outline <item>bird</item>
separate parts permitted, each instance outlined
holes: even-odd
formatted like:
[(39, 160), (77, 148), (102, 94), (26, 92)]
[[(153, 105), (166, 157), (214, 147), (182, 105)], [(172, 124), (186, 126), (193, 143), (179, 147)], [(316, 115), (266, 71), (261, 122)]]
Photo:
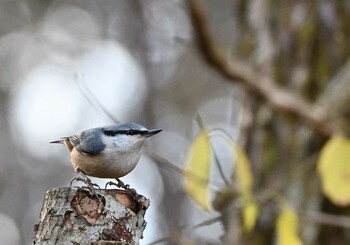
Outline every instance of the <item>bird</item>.
[(71, 184), (74, 179), (79, 180), (83, 180), (92, 190), (94, 185), (88, 177), (89, 176), (101, 178), (113, 178), (117, 180), (117, 186), (128, 190), (129, 185), (125, 185), (119, 178), (123, 177), (132, 171), (136, 166), (141, 156), (144, 143), (152, 136), (162, 131), (162, 129), (148, 129), (141, 125), (133, 122), (119, 123), (108, 126), (98, 127), (79, 132), (73, 135), (67, 137), (63, 137), (58, 140), (52, 141), (50, 143), (64, 144), (70, 152), (70, 156), (71, 162), (75, 171), (83, 175), (84, 179), (77, 177), (72, 179)]

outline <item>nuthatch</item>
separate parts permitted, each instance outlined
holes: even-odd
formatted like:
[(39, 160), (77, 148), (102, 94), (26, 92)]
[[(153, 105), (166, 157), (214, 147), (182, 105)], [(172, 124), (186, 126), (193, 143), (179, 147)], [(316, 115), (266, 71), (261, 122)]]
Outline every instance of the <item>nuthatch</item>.
[(60, 143), (65, 145), (69, 150), (72, 164), (76, 172), (81, 172), (89, 182), (91, 188), (91, 182), (85, 175), (102, 178), (115, 178), (118, 182), (118, 186), (123, 187), (125, 186), (119, 179), (132, 171), (137, 164), (141, 156), (141, 148), (148, 138), (162, 131), (162, 129), (153, 129), (149, 130), (140, 124), (132, 123), (121, 123), (113, 125), (89, 129), (78, 133), (68, 137), (64, 137), (59, 140), (50, 142), (51, 143)]

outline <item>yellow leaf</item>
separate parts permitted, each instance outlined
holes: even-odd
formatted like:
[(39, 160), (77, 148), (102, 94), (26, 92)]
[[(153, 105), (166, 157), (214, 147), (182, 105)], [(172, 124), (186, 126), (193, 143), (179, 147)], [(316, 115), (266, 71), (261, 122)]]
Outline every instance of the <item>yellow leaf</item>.
[(212, 152), (208, 134), (204, 128), (197, 136), (192, 143), (188, 152), (188, 160), (186, 164), (185, 187), (185, 191), (205, 210), (211, 209), (211, 205), (209, 199), (209, 180), (211, 160), (212, 156)]
[(277, 219), (277, 237), (278, 245), (300, 245), (303, 243), (302, 242), (298, 236), (298, 218), (297, 216), (291, 208), (285, 207), (280, 213)]
[(252, 201), (249, 201), (245, 203), (245, 204), (242, 211), (243, 225), (243, 231), (246, 232), (250, 232), (255, 226), (259, 212), (259, 208), (256, 202)]
[(248, 232), (252, 230), (255, 226), (258, 216), (259, 208), (256, 202), (252, 200), (252, 193), (253, 177), (251, 169), (251, 164), (245, 152), (239, 145), (232, 142), (233, 149), (235, 153), (234, 179), (238, 186), (238, 190), (242, 199), (244, 200), (244, 205), (242, 209), (243, 227), (243, 232)]
[(234, 178), (237, 180), (239, 187), (240, 194), (247, 197), (247, 196), (251, 196), (252, 190), (253, 178), (251, 170), (251, 164), (244, 150), (237, 144), (233, 143), (233, 146), (236, 160), (235, 161)]
[(321, 151), (317, 167), (320, 175), (322, 188), (325, 195), (335, 204), (343, 206), (350, 204), (350, 140), (339, 136), (334, 136), (325, 144)]

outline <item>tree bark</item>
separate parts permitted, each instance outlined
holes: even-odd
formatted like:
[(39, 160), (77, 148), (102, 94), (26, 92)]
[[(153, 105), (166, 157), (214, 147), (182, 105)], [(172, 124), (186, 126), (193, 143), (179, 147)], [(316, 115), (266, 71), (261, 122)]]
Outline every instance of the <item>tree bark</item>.
[(41, 211), (39, 223), (34, 226), (35, 235), (33, 240), (33, 244), (138, 244), (146, 225), (144, 218), (145, 213), (149, 205), (149, 200), (142, 196), (137, 194), (133, 194), (127, 191), (114, 189), (96, 190), (97, 196), (92, 196), (86, 189), (65, 187), (63, 188), (55, 188), (47, 191)]

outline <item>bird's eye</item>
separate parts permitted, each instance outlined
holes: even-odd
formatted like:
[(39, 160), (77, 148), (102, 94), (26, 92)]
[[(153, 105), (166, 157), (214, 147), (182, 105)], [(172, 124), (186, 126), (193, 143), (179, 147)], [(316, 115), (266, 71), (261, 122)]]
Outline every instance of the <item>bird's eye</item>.
[(141, 133), (137, 130), (129, 129), (130, 130), (126, 130), (125, 133), (127, 135), (136, 135)]

